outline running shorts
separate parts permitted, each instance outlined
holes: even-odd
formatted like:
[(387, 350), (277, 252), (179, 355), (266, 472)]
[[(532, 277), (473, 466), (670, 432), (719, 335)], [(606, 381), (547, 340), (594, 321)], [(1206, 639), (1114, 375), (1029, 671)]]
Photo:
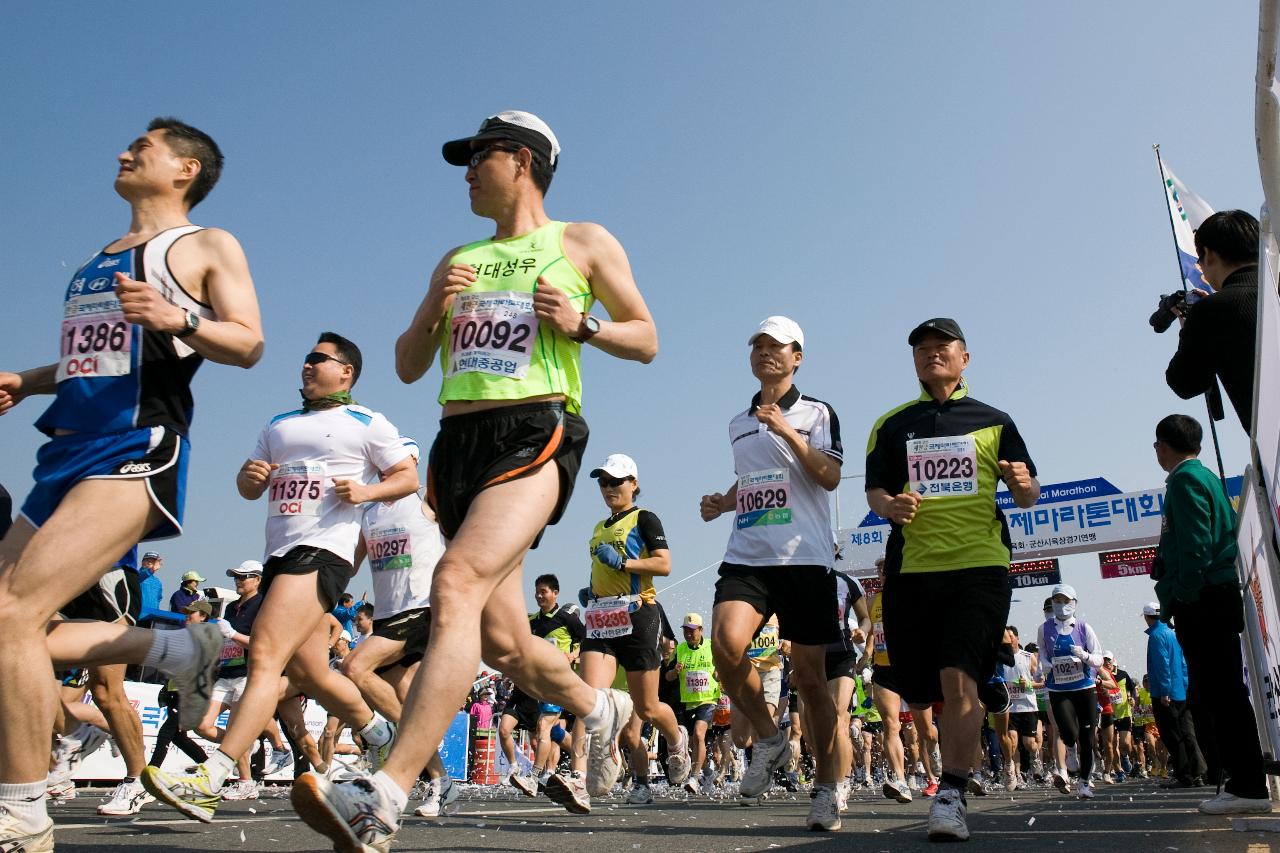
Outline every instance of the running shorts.
[(714, 604), (730, 601), (743, 601), (749, 604), (766, 620), (775, 613), (778, 617), (779, 637), (803, 645), (824, 645), (842, 642), (843, 638), (838, 623), (838, 606), (835, 575), (830, 569), (819, 565), (755, 567), (725, 562), (721, 564), (715, 588)]
[(326, 611), (331, 611), (336, 605), (355, 571), (350, 563), (330, 551), (310, 546), (298, 546), (281, 555), (269, 558), (264, 565), (260, 593), (265, 596), (274, 578), (278, 575), (296, 575), (317, 574), (317, 590), (320, 601)]
[(140, 581), (137, 573), (126, 568), (118, 567), (104, 574), (96, 584), (78, 596), (60, 610), (66, 619), (86, 619), (112, 623), (122, 620), (128, 625), (136, 625), (141, 613)]
[[(531, 474), (548, 462), (555, 462), (560, 471), (560, 495), (547, 523), (554, 524), (560, 519), (571, 494), (589, 436), (588, 424), (579, 416), (565, 411), (563, 402), (552, 401), (515, 405), (446, 417), (441, 420), (440, 429), (430, 451), (428, 467), (428, 503), (436, 513), (442, 535), (451, 540), (460, 528), (474, 499), (484, 489)], [(542, 535), (541, 530), (532, 545), (536, 547)]]
[(619, 667), (628, 672), (646, 672), (659, 669), (662, 661), (660, 649), (661, 639), (661, 619), (657, 605), (642, 605), (630, 614), (632, 632), (625, 636), (606, 639), (585, 638), (581, 645), (581, 652), (597, 652), (613, 656)]
[(411, 609), (395, 615), (376, 620), (373, 624), (373, 635), (405, 644), (402, 652), (401, 657), (378, 668), (375, 673), (380, 674), (399, 666), (409, 667), (422, 660), (430, 636), (431, 614), (429, 607)]
[(885, 578), (883, 619), (886, 644), (891, 651), (894, 676), (900, 687), (899, 693), (908, 703), (917, 705), (942, 701), (940, 671), (945, 668), (958, 668), (980, 684), (992, 677), (1009, 610), (1011, 595), (1005, 566), (994, 566), (924, 573), (893, 573)]
[(80, 433), (54, 436), (39, 449), (34, 473), (35, 485), (22, 507), (21, 515), (36, 528), (43, 526), (74, 486), (86, 479), (124, 480), (145, 479), (150, 499), (164, 519), (143, 537), (143, 541), (176, 537), (181, 534), (190, 446), (187, 438), (167, 427), (156, 426), (111, 433)]

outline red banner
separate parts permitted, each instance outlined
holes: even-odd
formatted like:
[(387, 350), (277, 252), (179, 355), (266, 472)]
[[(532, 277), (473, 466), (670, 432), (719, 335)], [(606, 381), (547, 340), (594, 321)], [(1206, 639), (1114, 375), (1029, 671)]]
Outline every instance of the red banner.
[(1098, 554), (1102, 579), (1109, 579), (1147, 575), (1151, 574), (1154, 561), (1157, 551), (1155, 547), (1138, 548), (1102, 552)]

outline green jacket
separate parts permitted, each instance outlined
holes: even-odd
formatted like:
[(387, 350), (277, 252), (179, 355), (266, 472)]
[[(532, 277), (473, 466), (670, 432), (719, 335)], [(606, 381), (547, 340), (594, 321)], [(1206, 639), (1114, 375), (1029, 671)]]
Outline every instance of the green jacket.
[(1203, 587), (1222, 584), (1239, 585), (1236, 568), (1237, 548), (1235, 533), (1235, 515), (1219, 478), (1208, 470), (1198, 459), (1192, 458), (1178, 465), (1167, 478), (1156, 570), (1152, 573), (1156, 582), (1155, 589), (1165, 621), (1175, 614), (1178, 604), (1197, 602)]

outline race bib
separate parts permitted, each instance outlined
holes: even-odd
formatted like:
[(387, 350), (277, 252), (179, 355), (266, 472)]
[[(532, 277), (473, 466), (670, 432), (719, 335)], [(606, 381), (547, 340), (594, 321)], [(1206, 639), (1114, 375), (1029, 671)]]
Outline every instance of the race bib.
[(245, 655), (244, 647), (232, 640), (225, 640), (220, 652), (220, 661), (225, 664), (231, 662), (239, 663), (244, 661)]
[(451, 377), (460, 373), (477, 372), (522, 379), (527, 375), (532, 349), (538, 330), (538, 319), (533, 310), (533, 293), (513, 291), (494, 291), (475, 293), (458, 293), (455, 299), (450, 329), (450, 349), (447, 375)]
[(613, 597), (591, 600), (584, 612), (584, 626), (588, 639), (608, 639), (630, 635), (633, 629), (629, 611), (629, 603), (625, 597)]
[(1012, 700), (1020, 699), (1026, 695), (1026, 691), (1021, 681), (1012, 681), (1007, 683), (1007, 687), (1009, 695)]
[(366, 540), (371, 570), (375, 572), (408, 568), (412, 566), (412, 546), (410, 532), (403, 525), (373, 528)]
[(1056, 682), (1060, 684), (1071, 683), (1080, 680), (1084, 677), (1083, 663), (1073, 656), (1054, 656), (1053, 661), (1053, 671)]
[(269, 517), (290, 516), (319, 516), (323, 494), (326, 468), (322, 461), (299, 461), (281, 464), (271, 476), (269, 487)]
[(976, 494), (978, 490), (976, 440), (974, 436), (958, 436), (915, 439), (907, 441), (907, 467), (911, 490), (923, 498), (962, 496)]
[(883, 653), (887, 651), (887, 646), (884, 633), (883, 622), (873, 623), (872, 633), (875, 653)]
[(699, 694), (708, 691), (710, 687), (710, 672), (703, 670), (685, 670), (683, 674), (685, 692), (689, 694)]
[(788, 470), (780, 468), (749, 473), (739, 479), (737, 487), (737, 503), (736, 528), (741, 529), (756, 526), (792, 524), (792, 509), (790, 505), (790, 479)]
[(71, 378), (103, 376), (124, 376), (131, 372), (132, 326), (126, 321), (114, 291), (75, 296), (66, 302), (61, 332), (60, 355), (56, 376), (58, 382)]

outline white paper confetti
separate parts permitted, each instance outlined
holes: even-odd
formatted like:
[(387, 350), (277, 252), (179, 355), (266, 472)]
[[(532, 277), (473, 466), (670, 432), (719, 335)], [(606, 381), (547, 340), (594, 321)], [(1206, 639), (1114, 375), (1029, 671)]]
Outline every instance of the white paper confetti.
[(1028, 821), (1028, 826), (1033, 826), (1036, 821), (1036, 819), (1033, 815)]
[(242, 829), (239, 834), (239, 839), (241, 844), (245, 843), (246, 839), (245, 833)]

